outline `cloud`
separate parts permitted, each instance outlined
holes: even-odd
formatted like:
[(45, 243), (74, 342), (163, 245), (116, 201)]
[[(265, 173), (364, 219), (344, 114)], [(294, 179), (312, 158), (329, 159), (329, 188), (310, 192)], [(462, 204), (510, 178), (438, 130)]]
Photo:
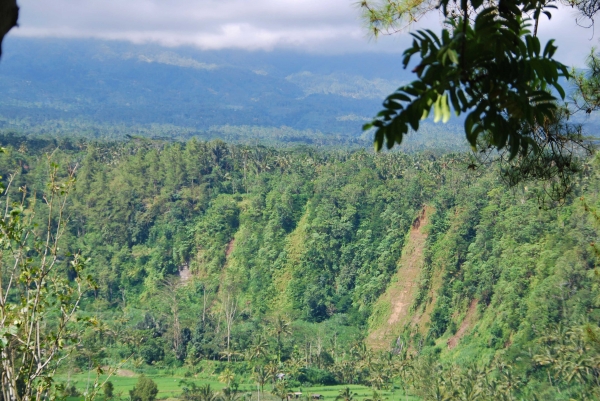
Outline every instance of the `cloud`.
[(578, 13), (569, 7), (559, 6), (558, 10), (553, 10), (552, 14), (552, 18), (549, 22), (545, 17), (540, 18), (539, 33), (543, 45), (547, 40), (554, 39), (558, 49), (556, 58), (569, 66), (582, 67), (585, 65), (585, 58), (593, 46), (597, 46), (598, 42), (598, 37), (594, 37), (594, 29), (590, 28), (584, 28), (586, 21), (582, 21), (584, 26), (578, 25), (577, 21), (578, 17)]
[[(151, 42), (167, 46), (191, 45), (203, 49), (239, 48), (253, 50), (270, 50), (276, 48), (291, 48), (319, 52), (402, 51), (410, 42), (410, 37), (406, 33), (380, 39), (376, 41), (369, 39), (360, 17), (360, 11), (356, 5), (356, 0), (51, 0), (18, 0), (21, 7), (20, 28), (13, 33), (20, 36), (87, 37), (145, 43)], [(592, 43), (588, 41), (591, 31), (578, 28), (575, 23), (575, 16), (570, 9), (563, 7), (553, 12), (555, 18), (550, 22), (543, 21), (540, 28), (541, 35), (545, 37), (552, 35), (558, 39), (560, 56), (571, 64), (581, 64), (583, 56)], [(438, 30), (440, 21), (439, 15), (434, 12), (419, 24)]]
[(269, 50), (277, 47), (300, 48), (317, 51), (338, 48), (342, 51), (375, 49), (380, 50), (394, 50), (399, 40), (387, 40), (377, 43), (369, 40), (360, 20), (360, 12), (351, 0), (147, 0), (52, 0), (20, 0), (21, 10), (20, 27), (15, 34), (21, 36), (85, 37), (126, 40), (138, 43), (153, 42), (168, 46), (191, 45), (204, 49), (236, 48)]

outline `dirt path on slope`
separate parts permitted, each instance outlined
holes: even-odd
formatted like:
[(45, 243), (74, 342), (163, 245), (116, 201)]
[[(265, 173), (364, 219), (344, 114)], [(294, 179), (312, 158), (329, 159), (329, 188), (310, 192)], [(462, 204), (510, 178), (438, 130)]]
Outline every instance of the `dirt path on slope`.
[(434, 272), (431, 279), (431, 284), (428, 291), (426, 307), (415, 313), (410, 324), (414, 327), (423, 335), (427, 333), (431, 319), (431, 315), (435, 307), (439, 290), (441, 288), (443, 281), (443, 270), (441, 269)]
[(474, 299), (471, 302), (467, 312), (462, 322), (460, 327), (456, 333), (447, 341), (447, 345), (449, 349), (456, 347), (460, 341), (467, 333), (472, 327), (476, 317), (477, 307), (478, 301)]
[(389, 305), (389, 315), (383, 325), (371, 332), (367, 339), (367, 343), (374, 349), (386, 349), (397, 334), (409, 320), (410, 314), (410, 308), (414, 301), (418, 288), (420, 275), (423, 264), (423, 253), (426, 243), (427, 235), (424, 229), (428, 222), (432, 209), (426, 206), (415, 220), (409, 232), (407, 241), (398, 264), (396, 276), (390, 284), (387, 290), (376, 303)]
[(230, 257), (229, 256), (233, 251), (235, 247), (235, 238), (233, 238), (227, 245), (225, 253), (226, 254), (226, 258)]

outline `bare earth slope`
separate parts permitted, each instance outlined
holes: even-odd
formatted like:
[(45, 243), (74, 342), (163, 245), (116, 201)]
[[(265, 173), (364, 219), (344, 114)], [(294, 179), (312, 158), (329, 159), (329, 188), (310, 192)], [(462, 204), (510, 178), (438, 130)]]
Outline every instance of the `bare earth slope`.
[(377, 350), (387, 349), (398, 334), (402, 331), (403, 327), (411, 321), (411, 307), (417, 294), (420, 275), (424, 260), (423, 255), (427, 237), (425, 230), (432, 209), (426, 206), (415, 220), (408, 235), (401, 257), (398, 263), (398, 269), (396, 274), (385, 293), (380, 297), (375, 306), (373, 316), (370, 323), (371, 330), (366, 342), (370, 348)]
[(460, 341), (471, 329), (476, 321), (477, 315), (477, 308), (478, 300), (472, 300), (469, 307), (467, 312), (457, 332), (453, 336), (448, 339), (447, 344), (448, 348), (452, 349), (458, 345)]

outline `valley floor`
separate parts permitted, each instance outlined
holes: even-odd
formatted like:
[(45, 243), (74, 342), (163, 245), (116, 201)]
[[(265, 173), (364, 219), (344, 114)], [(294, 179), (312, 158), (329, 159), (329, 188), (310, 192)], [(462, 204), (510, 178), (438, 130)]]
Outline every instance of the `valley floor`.
[[(218, 381), (217, 375), (206, 374), (195, 377), (185, 377), (185, 370), (175, 369), (149, 373), (137, 373), (130, 370), (122, 370), (113, 375), (109, 379), (114, 385), (115, 400), (129, 400), (129, 390), (133, 389), (140, 375), (144, 374), (156, 383), (159, 391), (157, 396), (158, 400), (178, 400), (182, 393), (181, 385), (182, 381), (194, 382), (198, 386), (209, 384), (216, 391), (220, 391), (227, 386)], [(322, 400), (331, 401), (335, 399), (344, 388), (349, 387), (354, 396), (353, 401), (361, 401), (372, 398), (373, 388), (361, 385), (333, 385), (329, 386), (317, 386), (290, 388), (291, 392), (301, 392), (305, 395), (320, 394)], [(63, 383), (68, 386), (75, 385), (76, 389), (82, 394), (92, 389), (97, 378), (101, 385), (109, 377), (105, 375), (97, 376), (95, 370), (70, 375), (64, 374), (57, 377), (57, 381)], [(271, 394), (272, 385), (266, 384), (258, 399), (256, 384), (252, 383), (251, 379), (241, 381), (239, 388), (239, 395), (241, 400), (248, 401), (279, 401), (277, 397)], [(416, 401), (420, 399), (407, 394), (402, 389), (395, 387), (389, 390), (382, 390), (378, 392), (382, 397), (384, 401)], [(84, 396), (71, 396), (66, 399), (70, 401), (83, 400)], [(97, 398), (104, 399), (103, 394)]]

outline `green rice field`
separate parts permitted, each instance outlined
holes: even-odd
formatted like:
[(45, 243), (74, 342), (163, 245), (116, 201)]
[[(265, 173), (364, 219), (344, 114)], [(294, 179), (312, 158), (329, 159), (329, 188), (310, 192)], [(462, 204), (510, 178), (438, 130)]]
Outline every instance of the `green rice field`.
[[(176, 373), (172, 375), (163, 373), (148, 373), (144, 374), (153, 380), (157, 385), (159, 392), (157, 398), (165, 400), (176, 400), (182, 394), (181, 381), (195, 382), (198, 386), (208, 384), (218, 392), (226, 386), (219, 382), (216, 375), (204, 375), (200, 374), (195, 377), (185, 377)], [(349, 387), (354, 394), (354, 400), (361, 401), (366, 398), (371, 398), (374, 389), (360, 385), (335, 385), (330, 386), (292, 387), (290, 392), (301, 392), (305, 395), (320, 394), (322, 399), (329, 401), (334, 401), (342, 389)], [(101, 385), (109, 376), (103, 374), (97, 377), (95, 370), (76, 374), (56, 376), (56, 380), (68, 386), (74, 385), (81, 394), (92, 390), (96, 381)], [(108, 379), (113, 383), (115, 399), (129, 400), (129, 392), (135, 385), (140, 374), (125, 369), (113, 375)], [(239, 386), (240, 395), (245, 395), (246, 401), (258, 401), (257, 385), (248, 380), (242, 380)], [(388, 401), (417, 401), (415, 397), (405, 395), (402, 390), (397, 388), (393, 390), (383, 390), (378, 392)], [(270, 393), (271, 385), (266, 384), (260, 396), (260, 401), (277, 401), (278, 399)], [(68, 397), (68, 401), (76, 401), (84, 397)], [(98, 394), (103, 398), (101, 389)]]

